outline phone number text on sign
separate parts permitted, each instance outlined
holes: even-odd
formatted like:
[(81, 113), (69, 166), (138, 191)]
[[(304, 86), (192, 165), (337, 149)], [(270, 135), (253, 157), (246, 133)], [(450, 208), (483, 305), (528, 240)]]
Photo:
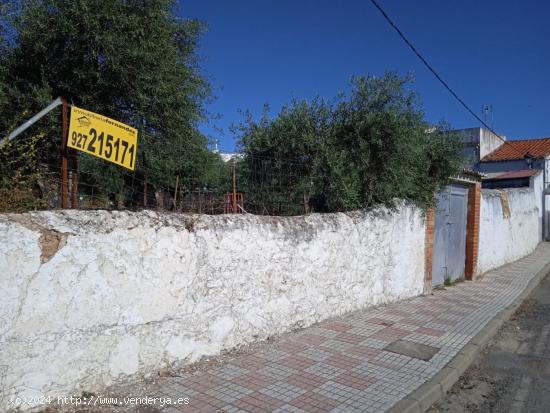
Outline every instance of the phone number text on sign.
[(134, 171), (137, 151), (137, 130), (125, 124), (101, 115), (73, 106), (71, 109), (69, 133), (67, 145), (70, 147), (98, 157), (114, 163)]

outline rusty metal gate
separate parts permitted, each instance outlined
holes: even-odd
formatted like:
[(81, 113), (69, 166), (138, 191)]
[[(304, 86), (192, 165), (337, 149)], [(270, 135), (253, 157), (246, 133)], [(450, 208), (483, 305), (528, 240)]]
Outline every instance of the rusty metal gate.
[(465, 261), (466, 231), (468, 200), (468, 192), (469, 190), (467, 186), (453, 183), (440, 192), (437, 197), (437, 206), (435, 218), (435, 227), (433, 255), (432, 280), (432, 285), (434, 286), (443, 284), (447, 280), (452, 281), (464, 277)]

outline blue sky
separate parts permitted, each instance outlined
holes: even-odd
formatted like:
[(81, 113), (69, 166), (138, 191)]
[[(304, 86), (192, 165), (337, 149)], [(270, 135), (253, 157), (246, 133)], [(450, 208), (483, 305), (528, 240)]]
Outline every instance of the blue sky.
[[(420, 95), (429, 122), (445, 119), (455, 128), (480, 126), (477, 121), (460, 106), (408, 48), (368, 0), (357, 1), (301, 0), (290, 1), (242, 0), (180, 0), (177, 6), (177, 15), (203, 20), (209, 26), (201, 40), (199, 52), (203, 74), (210, 79), (217, 99), (206, 108), (212, 113), (222, 117), (200, 127), (207, 135), (221, 140), (221, 150), (233, 151), (235, 142), (228, 126), (243, 119), (237, 109), (249, 109), (257, 119), (265, 102), (270, 104), (272, 116), (293, 97), (310, 99), (318, 94), (329, 99), (346, 88), (351, 75), (380, 74), (389, 69), (404, 74), (411, 72), (417, 77), (413, 87)], [(419, 0), (413, 1), (379, 0), (381, 5), (424, 56), (475, 112), (481, 115), (481, 105), (492, 104), (494, 129), (512, 139), (550, 136), (550, 49), (548, 41), (550, 37), (550, 3), (543, 1), (451, 1)]]

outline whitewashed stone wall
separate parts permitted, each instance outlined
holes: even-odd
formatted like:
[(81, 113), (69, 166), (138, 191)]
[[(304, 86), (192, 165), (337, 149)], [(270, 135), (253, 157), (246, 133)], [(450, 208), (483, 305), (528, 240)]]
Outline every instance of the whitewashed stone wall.
[(97, 390), (114, 382), (150, 374), (161, 368), (186, 364), (228, 348), (305, 326), (345, 312), (422, 294), (424, 274), (424, 219), (417, 209), (404, 206), (393, 213), (386, 210), (293, 217), (162, 215), (149, 211), (137, 213), (94, 211), (41, 212), (19, 215), (0, 215), (0, 410), (16, 397), (39, 395), (62, 396)]
[[(533, 252), (541, 239), (540, 198), (533, 189), (516, 189), (496, 190), (482, 189), (481, 197), (479, 247), (477, 273), (481, 274), (492, 269), (521, 258)], [(509, 217), (505, 207), (508, 198)]]

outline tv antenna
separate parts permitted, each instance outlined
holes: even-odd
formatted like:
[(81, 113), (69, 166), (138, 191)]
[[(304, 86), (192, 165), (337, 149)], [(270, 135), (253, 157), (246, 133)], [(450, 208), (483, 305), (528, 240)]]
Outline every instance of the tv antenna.
[(481, 111), (483, 118), (484, 122), (489, 125), (490, 125), (491, 129), (495, 129), (494, 128), (493, 107), (492, 104), (485, 104), (481, 106)]
[(220, 142), (220, 140), (218, 139), (210, 139), (208, 142), (210, 146), (212, 151), (215, 153), (219, 153), (219, 149), (218, 146)]

